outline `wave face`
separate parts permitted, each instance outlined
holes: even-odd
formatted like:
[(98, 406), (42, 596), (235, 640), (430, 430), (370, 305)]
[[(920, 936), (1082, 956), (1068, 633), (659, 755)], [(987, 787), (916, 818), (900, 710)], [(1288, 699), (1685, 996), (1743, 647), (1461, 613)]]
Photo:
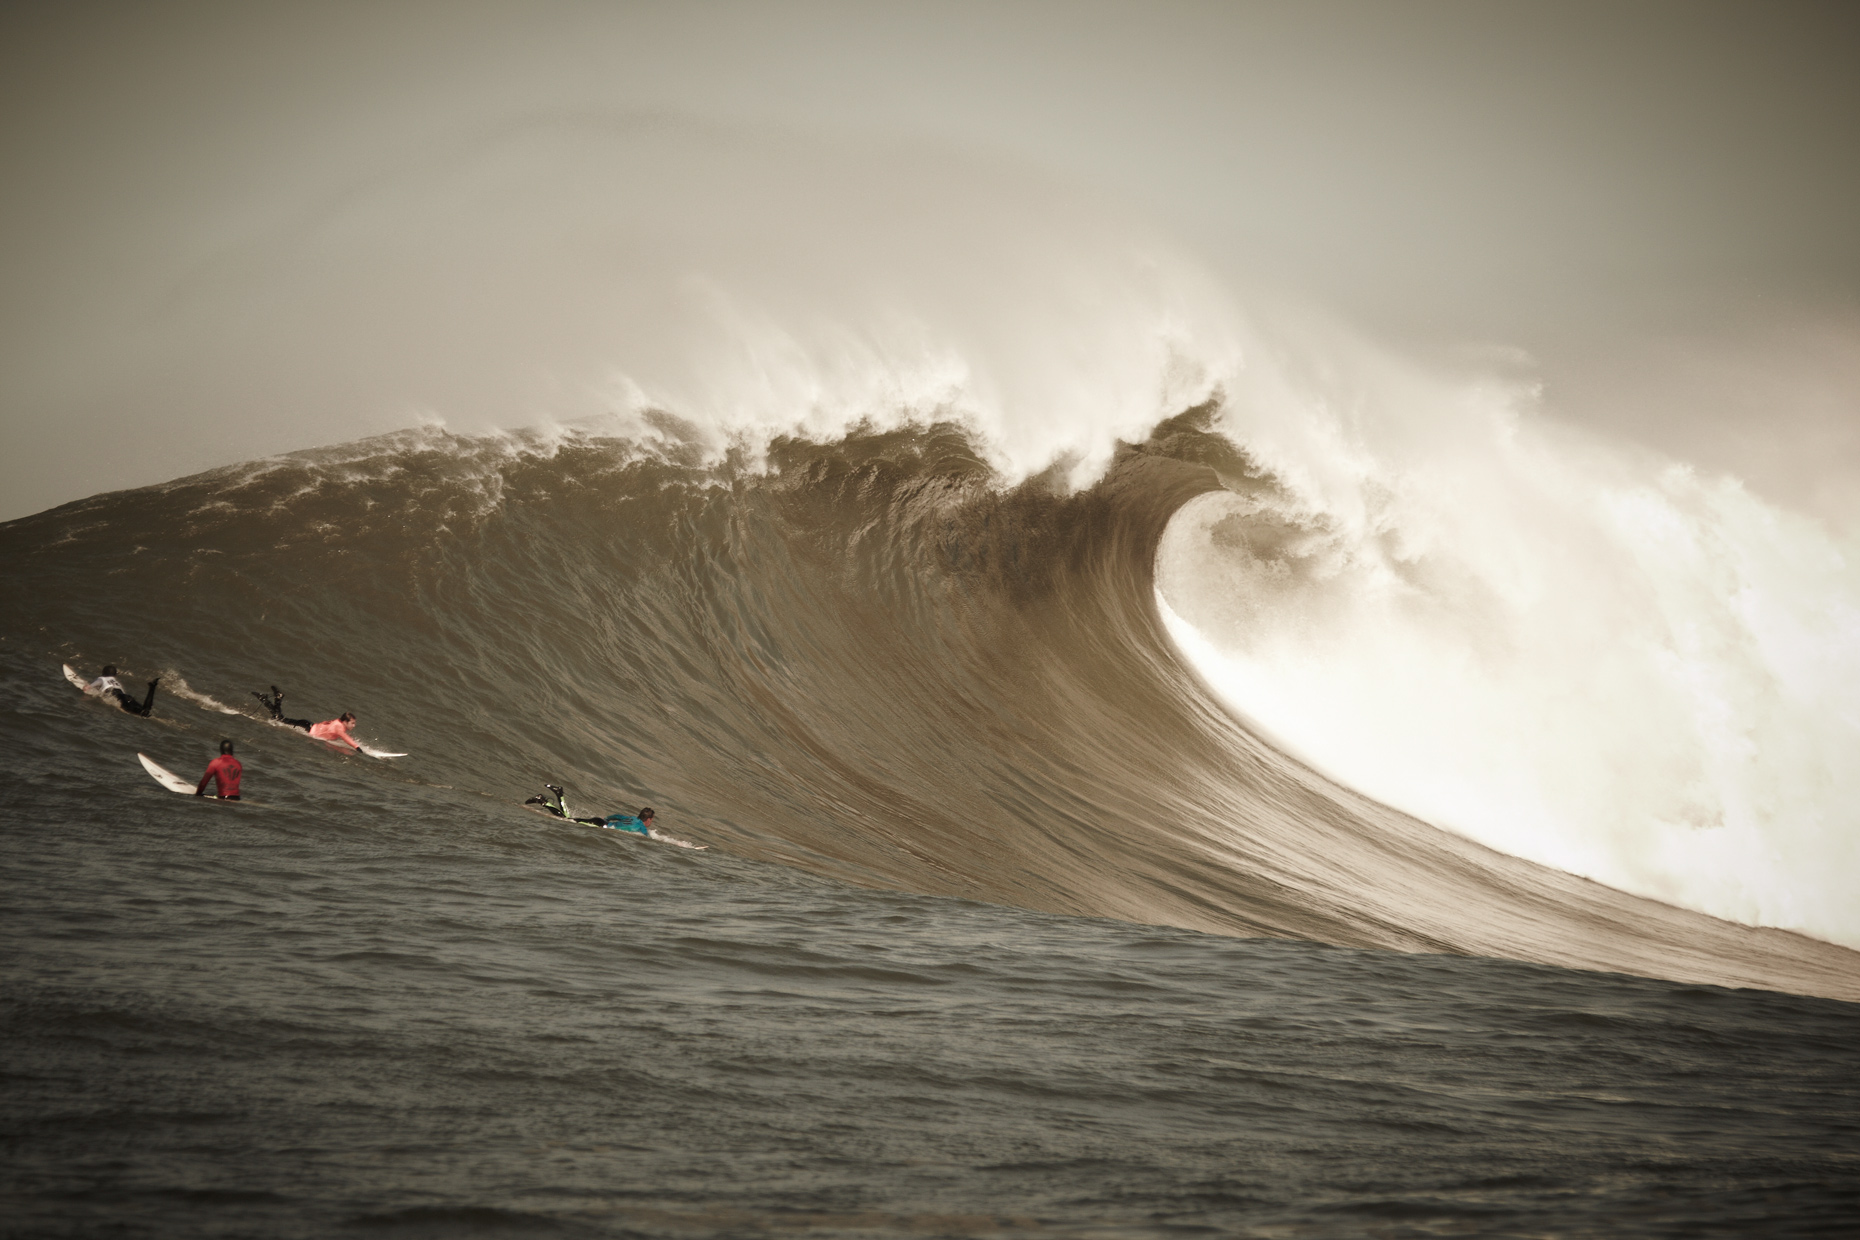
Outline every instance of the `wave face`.
[[(1860, 999), (1854, 954), (1798, 935), (1737, 925), (1624, 893), (1439, 830), (1327, 779), (1244, 728), (1183, 657), (1158, 605), (1158, 552), (1213, 501), (1257, 543), (1284, 522), (1267, 499), (1286, 490), (1218, 429), (1219, 411), (1205, 405), (1162, 423), (1144, 443), (1124, 446), (1097, 484), (1072, 492), (1056, 472), (1007, 485), (966, 431), (952, 424), (855, 431), (827, 442), (777, 438), (754, 465), (679, 445), (672, 421), (659, 448), (579, 430), (467, 438), (428, 428), (70, 504), (0, 528), (9, 585), (4, 634), (21, 670), (118, 662), (128, 677), (167, 676), (158, 711), (181, 769), (250, 706), (249, 690), (280, 683), (292, 714), (357, 713), (362, 738), (413, 757), (347, 779), (328, 814), (454, 814), (461, 824), (558, 781), (577, 811), (657, 807), (669, 828), (729, 852), (863, 885), (1237, 935), (1294, 937), (1347, 946), (1480, 955)], [(44, 745), (107, 770), (122, 759), (79, 724)]]

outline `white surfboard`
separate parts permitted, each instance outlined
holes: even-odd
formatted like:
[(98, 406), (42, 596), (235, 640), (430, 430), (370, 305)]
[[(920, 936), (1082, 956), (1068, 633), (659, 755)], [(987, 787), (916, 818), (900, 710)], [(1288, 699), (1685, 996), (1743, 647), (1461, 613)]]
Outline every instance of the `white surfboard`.
[(173, 792), (190, 795), (196, 791), (196, 785), (171, 772), (154, 761), (145, 754), (138, 752), (138, 757), (146, 771), (162, 786)]
[(68, 681), (81, 691), (89, 693), (89, 682), (72, 668), (69, 664), (63, 664), (63, 671)]
[(344, 742), (322, 738), (311, 737), (338, 753), (359, 753), (374, 759), (392, 759), (409, 756), (405, 753), (386, 752), (364, 744), (353, 748)]

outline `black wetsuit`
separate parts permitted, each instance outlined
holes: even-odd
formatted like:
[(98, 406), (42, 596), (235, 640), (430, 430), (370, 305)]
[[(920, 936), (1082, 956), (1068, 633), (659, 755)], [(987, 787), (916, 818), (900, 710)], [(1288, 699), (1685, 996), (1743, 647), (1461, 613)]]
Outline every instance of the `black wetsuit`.
[(281, 705), (284, 695), (273, 686), (273, 698), (254, 691), (253, 696), (269, 709), (273, 719), (307, 732), (312, 728), (312, 722), (307, 720), (288, 718), (281, 714)]

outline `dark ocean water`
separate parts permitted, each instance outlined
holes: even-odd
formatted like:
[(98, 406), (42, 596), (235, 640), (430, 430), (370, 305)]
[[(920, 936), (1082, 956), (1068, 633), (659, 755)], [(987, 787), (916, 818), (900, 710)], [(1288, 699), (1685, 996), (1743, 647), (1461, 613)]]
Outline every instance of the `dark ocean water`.
[[(1860, 1208), (1860, 969), (1842, 948), (1682, 913), (1476, 848), (1328, 784), (1244, 734), (1174, 660), (1152, 614), (1147, 560), (1167, 515), (1199, 489), (1258, 484), (1184, 424), (1166, 427), (1084, 496), (994, 490), (958, 435), (936, 432), (784, 447), (769, 475), (738, 474), (614, 444), (403, 437), (92, 500), (1, 527), (4, 829), (0, 1233), (10, 1236), (1851, 1235)], [(354, 709), (363, 738), (408, 758), (373, 762), (266, 724), (246, 693), (276, 681), (314, 718)], [(665, 832), (711, 846), (703, 853), (549, 821), (519, 804), (552, 777), (577, 809), (659, 808)], [(219, 805), (171, 795), (142, 774), (138, 750), (192, 777), (225, 735), (238, 743), (252, 804)], [(57, 664), (165, 676), (153, 719), (136, 719), (70, 690)]]

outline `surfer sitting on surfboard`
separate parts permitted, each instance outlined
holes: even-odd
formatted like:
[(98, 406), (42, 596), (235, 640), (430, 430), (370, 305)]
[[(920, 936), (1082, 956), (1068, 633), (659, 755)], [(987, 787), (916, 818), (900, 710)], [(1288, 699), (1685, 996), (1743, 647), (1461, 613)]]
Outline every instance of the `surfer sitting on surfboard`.
[(220, 755), (209, 764), (195, 791), (195, 795), (204, 797), (207, 784), (211, 781), (216, 784), (217, 795), (220, 799), (239, 800), (242, 765), (234, 756), (234, 743), (229, 739), (223, 739), (220, 743)]
[(284, 696), (277, 686), (271, 685), (272, 697), (254, 691), (252, 695), (269, 709), (274, 719), (285, 724), (308, 732), (313, 738), (333, 742), (343, 742), (359, 752), (363, 746), (349, 734), (349, 727), (357, 721), (352, 712), (344, 712), (336, 719), (313, 723), (307, 720), (288, 718), (282, 715), (281, 707)]
[(153, 700), (160, 677), (147, 681), (147, 693), (144, 701), (139, 704), (126, 691), (118, 679), (116, 665), (105, 665), (100, 676), (89, 684), (88, 691), (108, 700), (114, 700), (125, 711), (146, 718), (151, 714)]

